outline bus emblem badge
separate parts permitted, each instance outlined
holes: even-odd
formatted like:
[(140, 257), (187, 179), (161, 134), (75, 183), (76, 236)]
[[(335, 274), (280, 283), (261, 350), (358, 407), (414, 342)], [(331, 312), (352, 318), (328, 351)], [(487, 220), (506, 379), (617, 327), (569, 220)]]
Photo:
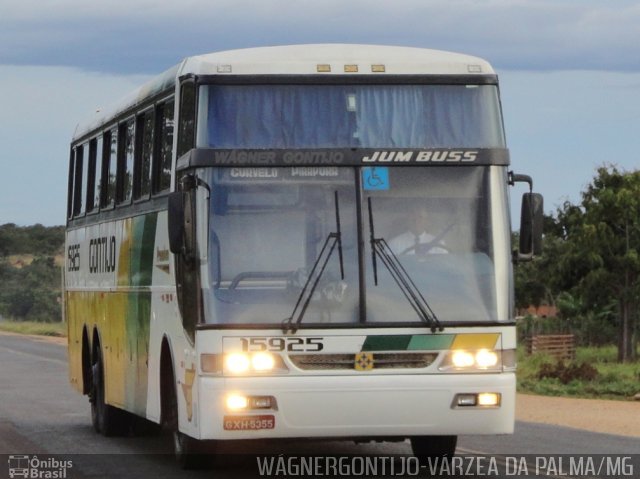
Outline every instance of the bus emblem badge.
[(366, 371), (374, 369), (374, 358), (373, 353), (369, 352), (360, 352), (355, 355), (354, 367), (356, 371)]

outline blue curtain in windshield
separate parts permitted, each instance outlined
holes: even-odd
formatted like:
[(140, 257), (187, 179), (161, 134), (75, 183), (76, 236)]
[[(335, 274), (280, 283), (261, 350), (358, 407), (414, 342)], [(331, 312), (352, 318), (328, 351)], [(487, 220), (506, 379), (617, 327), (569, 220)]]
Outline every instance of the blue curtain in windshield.
[(436, 85), (254, 85), (250, 86), (210, 86), (207, 128), (208, 144), (198, 146), (221, 148), (338, 148), (355, 147), (372, 148), (385, 147), (408, 148), (453, 147), (504, 147), (497, 91), (494, 86)]
[(226, 87), (214, 87), (210, 94), (209, 111), (209, 146), (220, 148), (274, 148), (311, 147), (329, 147), (337, 145), (351, 146), (352, 142), (349, 116), (344, 106), (345, 102), (344, 92), (334, 89), (314, 87), (272, 86)]

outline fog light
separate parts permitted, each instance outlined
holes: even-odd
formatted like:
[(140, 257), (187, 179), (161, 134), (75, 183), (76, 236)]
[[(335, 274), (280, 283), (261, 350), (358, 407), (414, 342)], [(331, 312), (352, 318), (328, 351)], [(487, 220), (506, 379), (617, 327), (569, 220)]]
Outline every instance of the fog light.
[(496, 393), (479, 393), (478, 396), (478, 406), (498, 406), (500, 403), (500, 394)]
[(249, 407), (252, 409), (274, 409), (275, 399), (271, 396), (254, 396), (249, 398)]
[(246, 409), (248, 405), (248, 401), (247, 397), (242, 395), (236, 394), (232, 394), (226, 397), (226, 406), (228, 410), (236, 411), (239, 410)]

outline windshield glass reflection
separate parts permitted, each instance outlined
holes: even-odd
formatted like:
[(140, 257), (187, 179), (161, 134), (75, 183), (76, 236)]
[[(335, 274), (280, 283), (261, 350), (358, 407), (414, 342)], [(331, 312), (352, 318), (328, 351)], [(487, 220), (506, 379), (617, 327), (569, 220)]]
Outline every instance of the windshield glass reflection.
[[(331, 167), (293, 168), (223, 168), (212, 171), (211, 215), (209, 237), (209, 268), (212, 292), (207, 301), (213, 321), (224, 323), (279, 324), (290, 318), (305, 289), (310, 296), (303, 318), (305, 323), (346, 323), (358, 321), (358, 273), (356, 244), (354, 170)], [(335, 239), (338, 210), (341, 227), (340, 256)], [(334, 246), (331, 252), (326, 246)]]

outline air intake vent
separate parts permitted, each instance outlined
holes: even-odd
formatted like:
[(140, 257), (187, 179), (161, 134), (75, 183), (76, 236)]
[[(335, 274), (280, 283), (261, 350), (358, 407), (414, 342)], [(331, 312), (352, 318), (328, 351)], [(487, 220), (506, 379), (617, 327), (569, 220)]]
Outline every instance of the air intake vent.
[[(352, 370), (356, 369), (356, 354), (297, 354), (288, 356), (294, 365), (300, 369), (305, 370)], [(432, 364), (437, 357), (437, 353), (373, 353), (373, 365), (370, 369), (376, 370), (381, 369), (412, 369), (425, 368)]]

